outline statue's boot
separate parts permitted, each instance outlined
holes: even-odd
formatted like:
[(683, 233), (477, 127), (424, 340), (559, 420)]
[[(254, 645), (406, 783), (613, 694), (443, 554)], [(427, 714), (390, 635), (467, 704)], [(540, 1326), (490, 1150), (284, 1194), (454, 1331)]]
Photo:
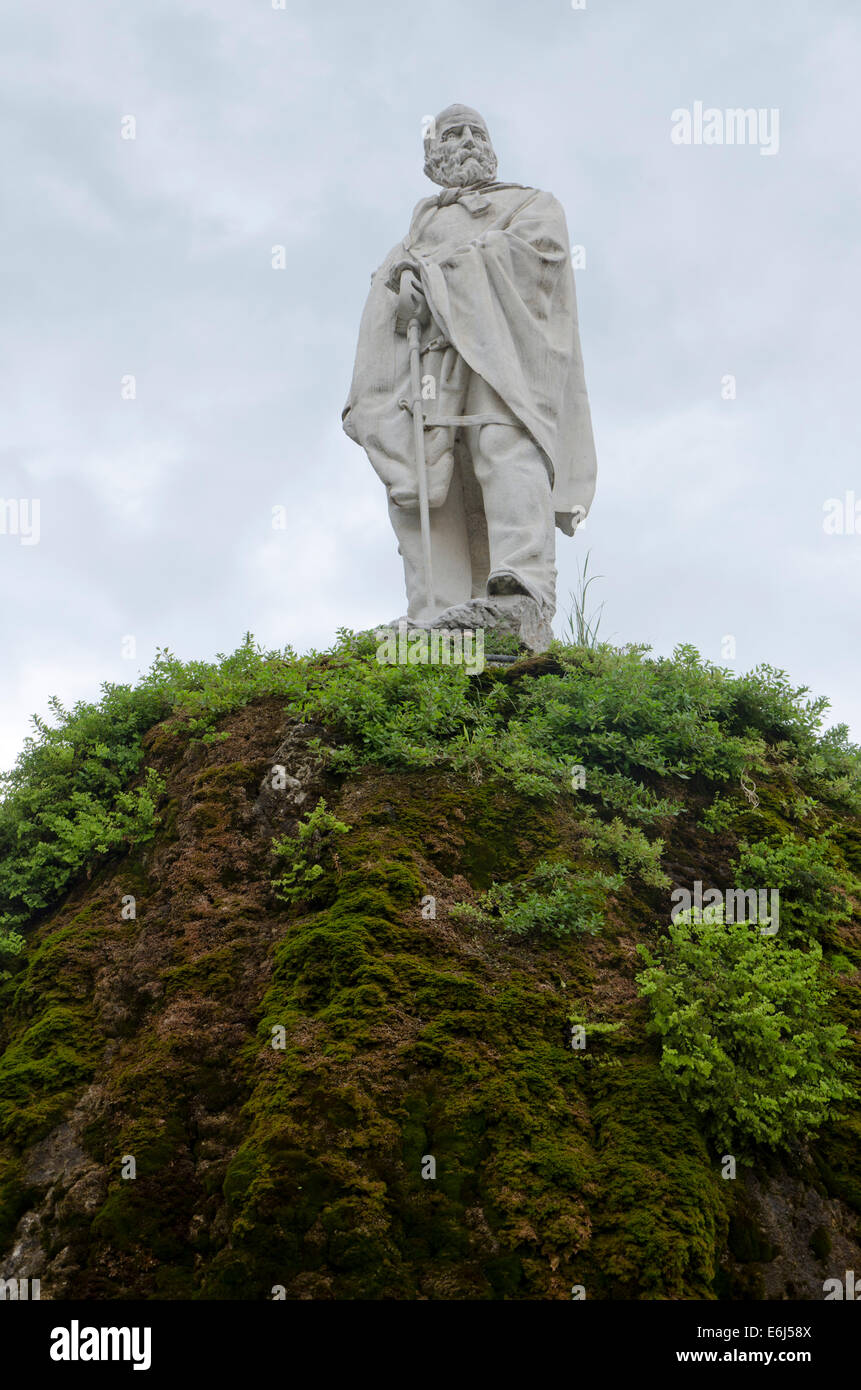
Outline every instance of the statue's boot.
[(501, 569), (493, 572), (488, 578), (486, 588), (489, 597), (521, 594), (532, 598), (539, 606), (543, 606), (540, 594), (524, 579), (515, 570)]
[(379, 625), (382, 628), (390, 628), (399, 629), (401, 624), (405, 624), (408, 630), (417, 628), (427, 630), (432, 626), (432, 622), (411, 618), (408, 614), (403, 614), (387, 623)]

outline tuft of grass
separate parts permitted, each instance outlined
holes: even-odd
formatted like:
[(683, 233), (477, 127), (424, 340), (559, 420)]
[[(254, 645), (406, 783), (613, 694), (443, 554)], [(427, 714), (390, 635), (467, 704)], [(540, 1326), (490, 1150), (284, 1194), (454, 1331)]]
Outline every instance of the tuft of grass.
[(595, 581), (604, 577), (600, 575), (588, 576), (588, 572), (591, 550), (585, 554), (582, 570), (578, 572), (577, 588), (569, 593), (571, 605), (567, 613), (566, 635), (572, 646), (594, 648), (598, 646), (598, 633), (604, 606), (604, 601), (592, 614), (587, 614), (588, 590)]

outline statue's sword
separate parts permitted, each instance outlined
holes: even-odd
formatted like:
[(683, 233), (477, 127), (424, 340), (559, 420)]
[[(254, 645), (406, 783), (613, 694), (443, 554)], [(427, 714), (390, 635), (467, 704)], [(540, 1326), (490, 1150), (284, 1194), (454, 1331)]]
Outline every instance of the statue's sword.
[(410, 407), (413, 423), (415, 460), (426, 596), (428, 608), (433, 611), (435, 603), (432, 562), (428, 492), (424, 431), (424, 417), (422, 408), (420, 356), (420, 324), (417, 317), (412, 317), (407, 324), (410, 370)]
[[(400, 405), (411, 412), (413, 423), (414, 447), (425, 585), (427, 605), (433, 612), (435, 601), (432, 567), (431, 544), (423, 412), (422, 408), (420, 355), (421, 305), (410, 284), (416, 268), (410, 265), (402, 270), (400, 278), (400, 306), (395, 325), (396, 333), (406, 333), (409, 355), (410, 385), (409, 399), (399, 401)], [(407, 317), (406, 305), (411, 305), (417, 311)]]

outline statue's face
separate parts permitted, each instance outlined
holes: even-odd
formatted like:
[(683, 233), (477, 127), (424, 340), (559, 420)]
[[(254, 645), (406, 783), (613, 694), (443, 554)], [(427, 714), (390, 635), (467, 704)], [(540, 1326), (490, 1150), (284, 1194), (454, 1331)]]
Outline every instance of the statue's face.
[(494, 179), (497, 167), (496, 157), (486, 129), (478, 123), (453, 122), (439, 128), (436, 139), (428, 142), (426, 155), (425, 172), (433, 181), (445, 187), (463, 187)]

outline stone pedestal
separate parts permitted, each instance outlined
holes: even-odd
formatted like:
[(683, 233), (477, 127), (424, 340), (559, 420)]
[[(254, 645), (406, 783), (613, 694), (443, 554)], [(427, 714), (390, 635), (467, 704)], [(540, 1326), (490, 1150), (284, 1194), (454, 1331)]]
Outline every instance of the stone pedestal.
[(485, 629), (485, 641), (490, 633), (515, 636), (531, 653), (545, 652), (554, 638), (549, 622), (534, 599), (525, 595), (516, 594), (479, 598), (445, 609), (431, 626), (438, 628), (475, 630), (481, 628)]

